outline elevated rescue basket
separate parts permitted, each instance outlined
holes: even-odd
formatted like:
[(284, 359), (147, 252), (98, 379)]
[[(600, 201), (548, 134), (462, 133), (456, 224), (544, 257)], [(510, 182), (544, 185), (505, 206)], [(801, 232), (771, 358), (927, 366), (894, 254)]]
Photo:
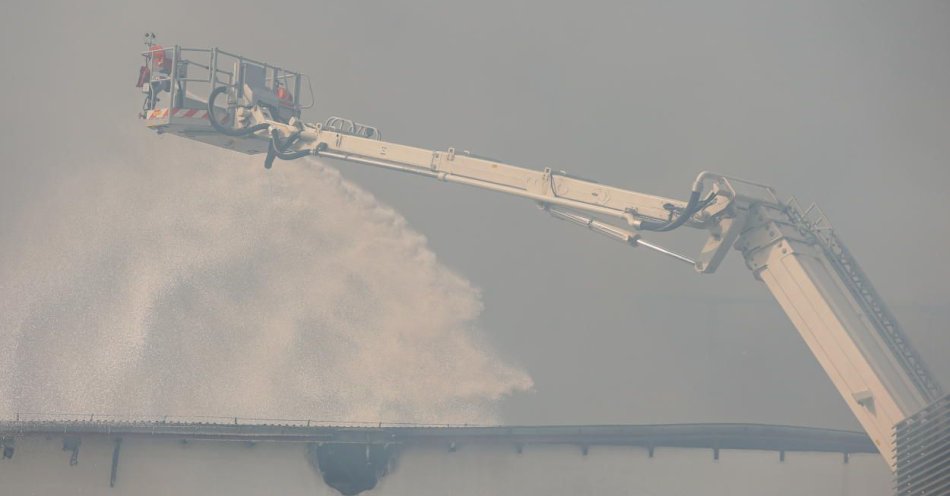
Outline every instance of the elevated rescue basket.
[[(299, 118), (302, 107), (300, 99), (304, 75), (270, 64), (257, 61), (215, 48), (185, 48), (178, 46), (166, 48), (155, 43), (154, 34), (146, 34), (146, 51), (142, 52), (145, 62), (141, 68), (137, 84), (145, 95), (142, 111), (139, 115), (148, 127), (160, 133), (171, 133), (217, 146), (249, 154), (266, 153), (269, 143), (268, 138), (251, 135), (238, 139), (218, 132), (210, 123), (212, 113), (221, 125), (228, 128), (236, 127), (232, 116), (241, 116), (236, 110), (257, 106), (270, 114), (270, 119), (286, 123), (292, 118)], [(213, 109), (209, 107), (208, 100), (214, 91), (216, 95)]]

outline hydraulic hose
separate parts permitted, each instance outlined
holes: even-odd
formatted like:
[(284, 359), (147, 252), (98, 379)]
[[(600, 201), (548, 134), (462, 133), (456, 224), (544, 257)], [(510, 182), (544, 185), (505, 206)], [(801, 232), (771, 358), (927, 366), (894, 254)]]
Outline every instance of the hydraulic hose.
[(296, 141), (299, 136), (299, 131), (291, 135), (286, 142), (281, 143), (278, 131), (275, 129), (271, 131), (272, 140), (271, 145), (276, 152), (277, 158), (281, 158), (283, 160), (292, 160), (306, 156), (311, 155), (311, 150), (304, 150), (293, 152), (285, 152), (286, 147)]
[(260, 130), (267, 129), (270, 125), (263, 123), (241, 129), (236, 129), (227, 127), (221, 124), (216, 117), (215, 112), (215, 107), (214, 102), (218, 96), (228, 90), (228, 86), (220, 86), (211, 92), (208, 99), (208, 107), (209, 119), (212, 126), (217, 132), (234, 137), (243, 137), (254, 133)]
[(694, 214), (706, 207), (709, 201), (701, 202), (700, 197), (703, 190), (703, 182), (707, 179), (719, 177), (706, 171), (702, 171), (696, 178), (693, 184), (691, 194), (687, 204), (677, 217), (677, 218), (662, 222), (648, 221), (643, 221), (640, 226), (639, 230), (646, 230), (658, 232), (666, 232), (671, 231), (681, 226), (691, 218)]
[(665, 232), (673, 230), (681, 226), (694, 214), (699, 210), (700, 204), (700, 199), (701, 191), (693, 191), (685, 207), (676, 218), (669, 221), (662, 222), (648, 221), (642, 221), (639, 229), (660, 232)]
[(271, 140), (265, 160), (264, 165), (266, 169), (270, 169), (275, 158), (279, 158), (282, 160), (293, 160), (311, 155), (311, 151), (307, 150), (303, 150), (294, 152), (285, 152), (286, 148), (296, 142), (300, 135), (299, 131), (292, 134), (288, 138), (286, 142), (281, 142), (278, 130), (272, 128), (271, 133)]
[(295, 131), (288, 136), (287, 140), (282, 143), (279, 138), (279, 134), (277, 134), (276, 130), (272, 130), (272, 140), (275, 147), (279, 152), (284, 152), (285, 150), (299, 139), (301, 132), (300, 130)]

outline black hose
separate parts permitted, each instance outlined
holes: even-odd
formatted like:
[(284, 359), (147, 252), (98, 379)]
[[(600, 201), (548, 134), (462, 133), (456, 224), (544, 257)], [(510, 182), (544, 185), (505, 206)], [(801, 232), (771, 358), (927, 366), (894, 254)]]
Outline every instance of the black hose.
[(217, 97), (229, 88), (226, 86), (220, 86), (211, 92), (208, 99), (208, 110), (210, 123), (215, 130), (228, 136), (237, 137), (243, 137), (254, 133), (260, 130), (266, 129), (270, 126), (265, 123), (258, 124), (253, 126), (241, 129), (230, 128), (223, 125), (218, 121), (215, 115), (215, 108), (214, 103)]
[(271, 169), (275, 158), (276, 158), (277, 153), (272, 143), (268, 148), (268, 150), (265, 159), (264, 165), (265, 169)]
[(271, 133), (272, 140), (271, 145), (276, 152), (277, 158), (281, 158), (283, 160), (292, 160), (306, 156), (311, 155), (311, 151), (307, 150), (303, 150), (294, 152), (285, 152), (286, 148), (294, 142), (296, 141), (299, 136), (299, 132), (296, 132), (291, 135), (286, 142), (281, 143), (278, 130), (274, 129)]
[(288, 136), (287, 140), (282, 143), (279, 138), (279, 133), (278, 135), (275, 129), (272, 133), (272, 140), (276, 134), (277, 139), (273, 141), (276, 149), (280, 152), (284, 152), (287, 148), (293, 144), (299, 139), (301, 132), (300, 130), (296, 130)]
[(641, 222), (639, 229), (658, 232), (665, 232), (673, 230), (681, 226), (698, 211), (702, 208), (700, 201), (701, 191), (693, 191), (685, 207), (676, 219), (664, 222), (646, 221)]
[(279, 158), (283, 160), (293, 160), (311, 155), (310, 150), (304, 150), (293, 152), (285, 152), (286, 148), (296, 142), (300, 135), (299, 131), (292, 133), (285, 142), (281, 142), (280, 136), (278, 130), (272, 128), (271, 133), (271, 139), (266, 156), (264, 165), (266, 169), (270, 169), (275, 158)]

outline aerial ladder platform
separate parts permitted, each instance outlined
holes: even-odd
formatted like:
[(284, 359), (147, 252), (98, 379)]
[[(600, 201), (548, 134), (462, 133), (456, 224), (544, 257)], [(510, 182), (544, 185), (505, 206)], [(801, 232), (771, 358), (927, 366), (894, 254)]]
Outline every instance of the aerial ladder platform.
[[(308, 78), (303, 74), (220, 50), (157, 46), (152, 35), (147, 35), (139, 85), (146, 97), (140, 116), (153, 131), (174, 134), (245, 154), (263, 154), (265, 167), (306, 157), (321, 157), (421, 176), (524, 198), (554, 217), (634, 247), (642, 247), (690, 265), (701, 274), (713, 274), (731, 248), (740, 251), (754, 278), (763, 282), (790, 320), (892, 470), (897, 470), (897, 495), (950, 494), (950, 401), (866, 275), (818, 206), (802, 207), (795, 199), (781, 201), (771, 186), (704, 171), (692, 183), (687, 200), (673, 199), (607, 185), (548, 168), (536, 171), (454, 149), (430, 150), (382, 140), (379, 129), (337, 116), (318, 123), (303, 122), (300, 113), (314, 102)], [(708, 238), (695, 255), (678, 254), (642, 237), (684, 228), (706, 231)], [(301, 104), (300, 97), (305, 87), (309, 92), (308, 105)]]

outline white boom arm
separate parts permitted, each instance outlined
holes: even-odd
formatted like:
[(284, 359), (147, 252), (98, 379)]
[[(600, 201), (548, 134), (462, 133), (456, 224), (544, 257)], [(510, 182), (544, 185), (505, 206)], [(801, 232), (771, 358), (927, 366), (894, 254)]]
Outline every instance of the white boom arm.
[[(896, 424), (940, 398), (942, 391), (853, 258), (816, 207), (804, 212), (794, 203), (779, 202), (772, 188), (705, 172), (698, 176), (692, 190), (695, 197), (709, 189), (692, 210), (689, 203), (616, 188), (545, 169), (540, 172), (454, 151), (434, 151), (366, 138), (294, 121), (284, 125), (259, 115), (252, 122), (266, 122), (274, 143), (272, 154), (282, 147), (281, 155), (300, 151), (319, 156), (416, 174), (527, 198), (536, 202), (560, 219), (583, 225), (602, 234), (634, 245), (660, 249), (640, 239), (637, 233), (583, 214), (620, 220), (633, 230), (660, 230), (681, 215), (690, 215), (681, 225), (708, 230), (709, 238), (694, 264), (698, 272), (713, 273), (730, 247), (739, 249), (756, 278), (763, 281), (784, 310), (859, 421), (889, 463), (894, 464), (893, 429)], [(690, 259), (659, 249), (682, 260)]]
[[(530, 199), (556, 217), (634, 246), (643, 246), (690, 263), (701, 273), (713, 273), (732, 246), (741, 251), (755, 278), (763, 281), (800, 333), (834, 385), (891, 467), (895, 468), (894, 426), (942, 398), (943, 392), (852, 256), (817, 207), (802, 211), (795, 201), (781, 202), (771, 187), (704, 172), (695, 179), (688, 201), (675, 200), (604, 185), (550, 169), (532, 170), (454, 150), (436, 151), (381, 141), (377, 129), (334, 117), (325, 124), (307, 124), (300, 120), (299, 94), (286, 101), (280, 94), (284, 81), (295, 80), (298, 94), (302, 75), (217, 50), (173, 48), (162, 51), (170, 60), (170, 84), (146, 77), (142, 86), (148, 96), (142, 117), (151, 128), (251, 154), (267, 150), (266, 168), (276, 159), (290, 160), (307, 156), (318, 156), (409, 173)], [(642, 240), (640, 231), (667, 232), (682, 226), (706, 230), (709, 236), (695, 261)], [(197, 100), (188, 93), (188, 82), (210, 83), (212, 90), (206, 101)], [(163, 71), (156, 64), (156, 46), (148, 39), (144, 73)], [(183, 58), (186, 53), (211, 54), (207, 66)], [(185, 77), (190, 65), (208, 70), (208, 77)], [(169, 91), (168, 108), (156, 106), (162, 91)], [(227, 56), (234, 61), (232, 70), (219, 67)], [(227, 107), (218, 106), (216, 99), (226, 95)]]

